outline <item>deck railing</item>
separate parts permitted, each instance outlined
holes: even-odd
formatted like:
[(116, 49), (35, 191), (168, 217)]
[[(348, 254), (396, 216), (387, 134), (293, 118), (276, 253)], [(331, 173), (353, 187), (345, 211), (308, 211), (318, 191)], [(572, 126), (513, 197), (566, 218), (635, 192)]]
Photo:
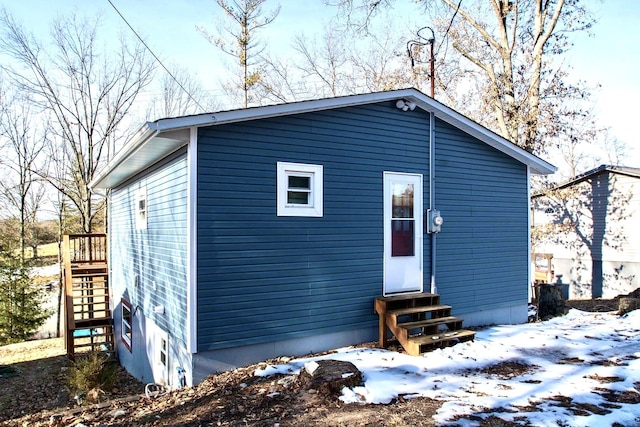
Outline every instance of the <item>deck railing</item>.
[(90, 343), (93, 347), (94, 334), (104, 335), (106, 340), (110, 340), (111, 328), (111, 319), (109, 299), (108, 276), (108, 261), (107, 234), (71, 234), (63, 236), (64, 285), (66, 317), (65, 322), (67, 352), (71, 358), (76, 351), (79, 345), (74, 335), (78, 333), (88, 334), (91, 338)]
[(107, 234), (70, 234), (64, 236), (64, 242), (65, 260), (69, 260), (70, 263), (107, 263)]

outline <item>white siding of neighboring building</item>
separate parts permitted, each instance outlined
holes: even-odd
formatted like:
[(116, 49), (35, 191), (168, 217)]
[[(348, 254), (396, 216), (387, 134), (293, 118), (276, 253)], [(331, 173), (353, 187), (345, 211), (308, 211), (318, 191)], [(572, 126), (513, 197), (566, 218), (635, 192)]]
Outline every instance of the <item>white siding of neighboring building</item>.
[[(618, 295), (628, 293), (640, 287), (640, 179), (622, 174), (602, 172), (570, 187), (575, 191), (574, 200), (565, 203), (571, 223), (576, 224), (576, 230), (560, 232), (562, 216), (556, 213), (544, 213), (549, 206), (546, 196), (534, 199), (533, 226), (540, 226), (555, 221), (556, 225), (552, 232), (561, 237), (557, 242), (547, 242), (535, 246), (534, 253), (553, 253), (553, 265), (556, 281), (569, 285), (568, 294), (569, 299), (584, 299), (599, 295), (598, 289), (592, 289), (593, 267), (602, 268), (602, 298), (612, 298)], [(594, 238), (594, 224), (601, 233)]]

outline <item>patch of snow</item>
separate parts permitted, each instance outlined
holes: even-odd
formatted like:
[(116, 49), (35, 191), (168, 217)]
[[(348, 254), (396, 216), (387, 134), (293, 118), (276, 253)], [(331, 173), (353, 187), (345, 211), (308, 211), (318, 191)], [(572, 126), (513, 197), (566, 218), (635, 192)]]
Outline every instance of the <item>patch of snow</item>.
[[(625, 425), (640, 425), (640, 405), (618, 401), (615, 409), (607, 410), (606, 393), (637, 393), (640, 382), (640, 316), (640, 309), (619, 317), (614, 313), (587, 313), (572, 309), (567, 315), (538, 323), (495, 326), (478, 332), (475, 341), (437, 350), (419, 357), (373, 348), (341, 348), (330, 354), (313, 358), (292, 359), (288, 363), (257, 370), (254, 374), (261, 376), (296, 373), (318, 360), (331, 359), (350, 361), (363, 373), (364, 386), (344, 389), (340, 400), (346, 403), (360, 402), (386, 404), (400, 396), (423, 396), (445, 402), (434, 417), (438, 425), (477, 426), (477, 418), (497, 417), (514, 424), (527, 422), (535, 426), (587, 426), (620, 424)], [(514, 362), (529, 368), (508, 377), (492, 374), (488, 367)], [(579, 417), (558, 399), (558, 395), (570, 398), (572, 404), (583, 408), (591, 406), (605, 409), (596, 413), (587, 410)], [(536, 411), (527, 411), (526, 407), (537, 407)], [(612, 377), (615, 381), (600, 381)]]
[(304, 367), (306, 371), (309, 375), (313, 375), (314, 372), (318, 369), (319, 365), (318, 363), (314, 361), (310, 361), (304, 365)]
[(59, 264), (57, 263), (52, 265), (40, 267), (32, 267), (30, 270), (30, 275), (33, 277), (43, 277), (56, 276), (59, 274), (60, 268)]

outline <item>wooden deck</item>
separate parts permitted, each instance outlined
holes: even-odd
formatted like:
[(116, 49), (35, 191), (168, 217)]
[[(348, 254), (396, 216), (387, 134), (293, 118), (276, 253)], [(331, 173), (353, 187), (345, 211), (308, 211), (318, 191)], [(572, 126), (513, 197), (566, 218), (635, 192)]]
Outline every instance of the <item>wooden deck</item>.
[(112, 353), (114, 349), (113, 326), (110, 308), (108, 273), (108, 257), (107, 238), (106, 234), (73, 234), (64, 236), (63, 245), (65, 312), (65, 341), (67, 354), (72, 361), (77, 355), (89, 352), (102, 351)]

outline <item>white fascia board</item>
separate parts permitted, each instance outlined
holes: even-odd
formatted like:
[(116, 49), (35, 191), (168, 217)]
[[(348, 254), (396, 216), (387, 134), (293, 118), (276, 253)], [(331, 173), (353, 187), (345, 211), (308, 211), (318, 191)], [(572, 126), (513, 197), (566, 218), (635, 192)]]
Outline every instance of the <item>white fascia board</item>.
[[(499, 135), (454, 110), (418, 91), (411, 89), (407, 89), (407, 94), (403, 97), (414, 102), (418, 106), (427, 111), (433, 111), (438, 118), (458, 128), (479, 139), (489, 145), (530, 167), (532, 173), (544, 175), (554, 173), (557, 169), (555, 166), (517, 146)], [(395, 97), (402, 97), (401, 93), (397, 93)]]
[(94, 189), (103, 189), (114, 188), (134, 175), (160, 160), (188, 143), (188, 130), (167, 131), (161, 134), (158, 131), (155, 123), (146, 123), (129, 141), (94, 179), (90, 182), (90, 187)]
[[(433, 111), (438, 118), (464, 131), (504, 153), (530, 167), (533, 174), (550, 174), (556, 171), (555, 166), (524, 150), (454, 110), (413, 88), (390, 91), (355, 95), (266, 106), (173, 118), (161, 119), (152, 123), (147, 123), (109, 163), (101, 173), (92, 181), (91, 186), (97, 188), (110, 188), (122, 182), (133, 173), (135, 168), (150, 165), (152, 160), (162, 155), (166, 155), (188, 142), (188, 137), (184, 139), (178, 136), (181, 130), (186, 130), (185, 135), (189, 135), (189, 128), (209, 126), (297, 114), (403, 99), (411, 100), (422, 109), (429, 112)], [(133, 155), (145, 159), (138, 162)], [(153, 139), (156, 144), (150, 144)]]
[[(153, 151), (159, 154), (169, 154), (171, 147), (164, 145), (156, 147), (147, 147), (153, 139), (158, 140), (167, 134), (176, 131), (200, 127), (253, 120), (343, 107), (359, 105), (398, 98), (393, 92), (376, 93), (307, 101), (219, 112), (173, 118), (161, 119), (154, 122), (147, 122), (129, 141), (94, 179), (90, 184), (92, 188), (112, 188), (125, 180), (131, 174), (124, 171), (120, 174), (115, 173), (117, 168), (125, 169), (124, 162), (135, 163), (132, 160), (135, 155), (140, 153), (143, 148), (147, 151)], [(177, 138), (174, 150), (188, 142)], [(150, 162), (140, 162), (141, 166)]]
[[(156, 129), (160, 132), (195, 126), (199, 127), (217, 125), (296, 114), (360, 105), (389, 100), (394, 100), (403, 96), (393, 92), (374, 93), (305, 101), (235, 110), (226, 111), (210, 114), (163, 119), (157, 121)], [(418, 93), (415, 89), (411, 93)]]
[(153, 124), (147, 121), (136, 133), (129, 141), (107, 164), (92, 180), (89, 184), (89, 188), (109, 188), (108, 184), (103, 186), (103, 182), (110, 172), (122, 163), (126, 159), (132, 155), (135, 151), (147, 141), (157, 134), (156, 130), (153, 128)]

